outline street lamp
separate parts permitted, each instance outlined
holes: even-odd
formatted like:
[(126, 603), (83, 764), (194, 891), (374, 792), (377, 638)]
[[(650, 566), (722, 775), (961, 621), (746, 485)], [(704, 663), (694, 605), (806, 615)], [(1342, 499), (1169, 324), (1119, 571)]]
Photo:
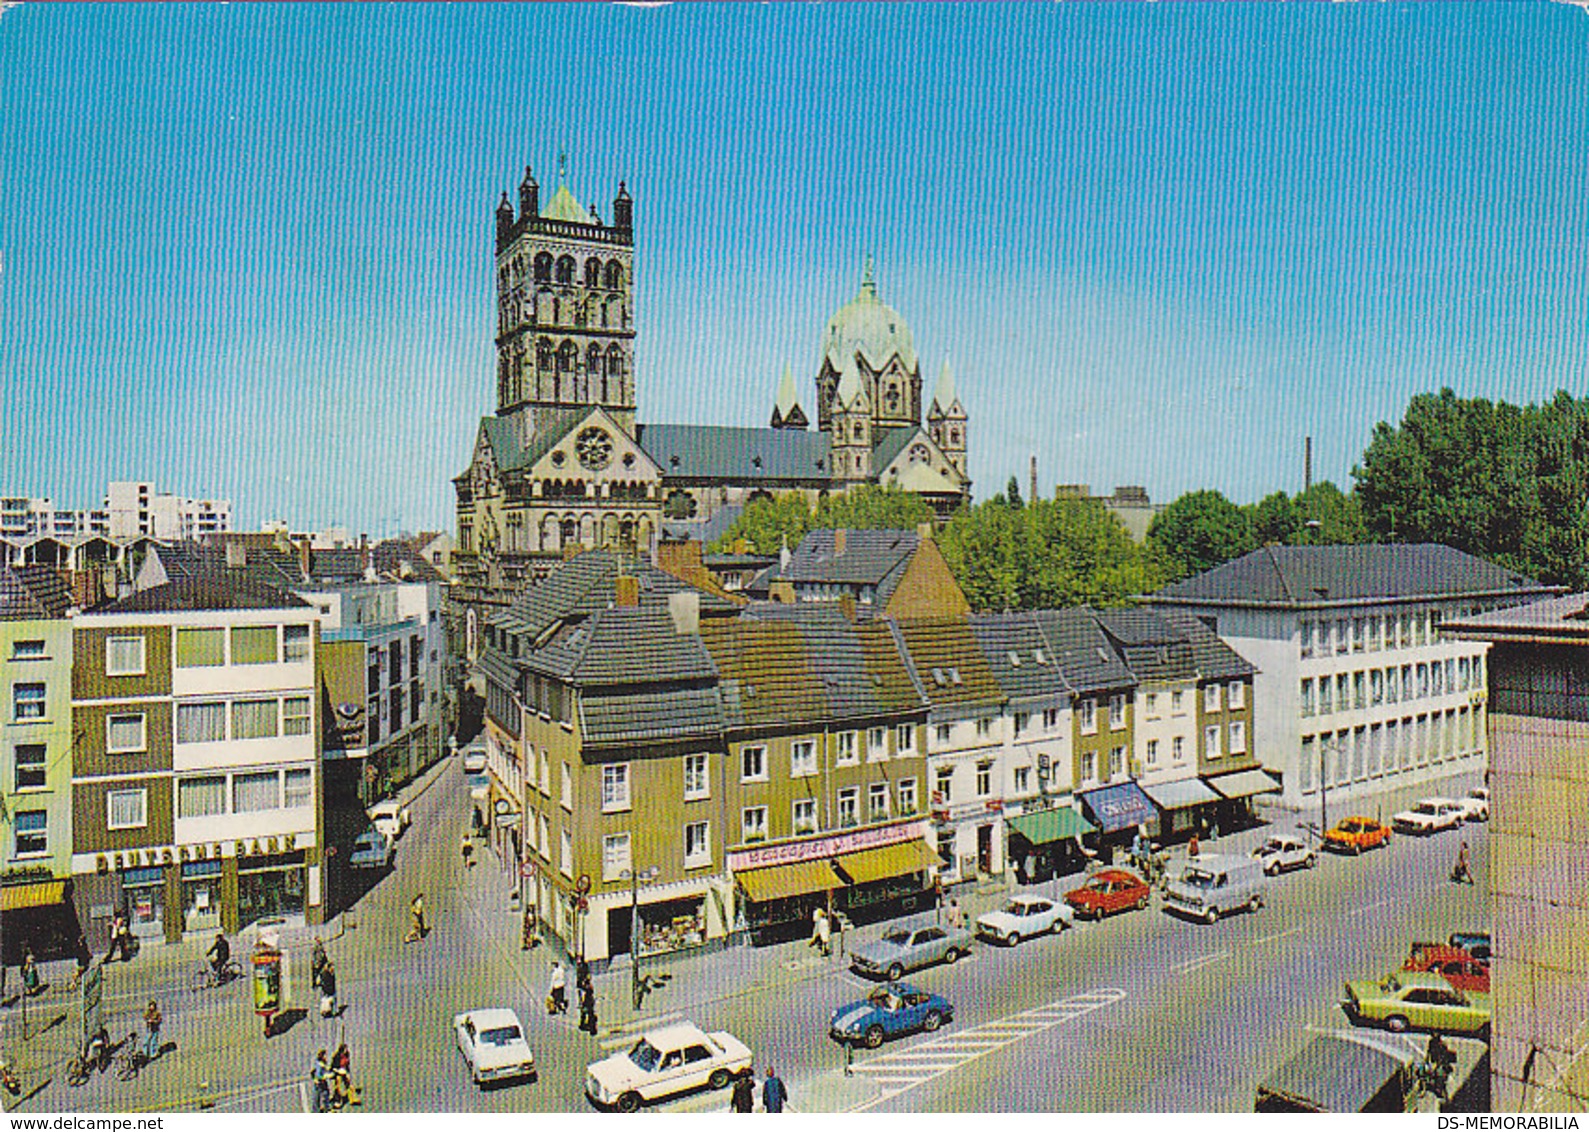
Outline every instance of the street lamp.
[(1321, 737), (1319, 743), (1320, 756), (1319, 765), (1319, 781), (1321, 806), (1320, 838), (1322, 843), (1324, 835), (1328, 828), (1327, 809), (1328, 767), (1329, 756), (1333, 753), (1338, 760), (1340, 748), (1339, 740), (1334, 737)]
[(631, 988), (633, 1009), (639, 1011), (643, 998), (643, 984), (639, 974), (641, 936), (638, 918), (638, 887), (642, 879), (648, 882), (656, 878), (660, 871), (658, 867), (653, 866), (637, 872), (631, 869), (624, 869), (620, 874), (620, 879), (629, 879), (631, 883)]

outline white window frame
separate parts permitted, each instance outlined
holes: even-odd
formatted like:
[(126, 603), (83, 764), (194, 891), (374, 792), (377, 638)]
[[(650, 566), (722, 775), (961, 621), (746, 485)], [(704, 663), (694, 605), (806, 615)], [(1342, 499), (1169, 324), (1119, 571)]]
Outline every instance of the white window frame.
[(1228, 754), (1233, 755), (1246, 754), (1246, 746), (1245, 725), (1243, 721), (1234, 720), (1229, 723), (1228, 746)]
[(768, 826), (768, 808), (764, 805), (742, 808), (741, 816), (742, 843), (748, 843), (765, 840), (769, 837)]
[(1227, 694), (1227, 705), (1230, 710), (1242, 710), (1245, 706), (1245, 684), (1241, 681), (1233, 681), (1228, 685)]
[[(112, 830), (146, 828), (148, 823), (147, 788), (139, 788), (106, 791), (105, 811), (107, 828)], [(112, 819), (114, 808), (113, 798), (137, 799), (138, 817), (135, 821), (117, 822)]]
[(695, 753), (684, 756), (684, 800), (689, 801), (710, 798), (710, 773), (708, 756), (704, 753)]
[(1124, 776), (1126, 769), (1125, 746), (1118, 745), (1111, 748), (1108, 754), (1108, 761), (1109, 777), (1111, 781), (1116, 778)]
[[(791, 830), (794, 836), (806, 836), (815, 834), (819, 827), (815, 799), (809, 798), (794, 799), (791, 808)], [(802, 818), (802, 810), (807, 811), (808, 817)]]
[(989, 760), (982, 760), (975, 765), (974, 792), (976, 797), (983, 799), (992, 795), (992, 780), (993, 762)]
[(900, 755), (905, 755), (913, 753), (915, 749), (915, 733), (914, 726), (909, 724), (896, 725), (895, 733), (896, 753)]
[[(858, 786), (849, 786), (839, 790), (837, 795), (836, 814), (838, 828), (851, 828), (860, 824), (860, 790)], [(850, 811), (850, 819), (846, 821), (846, 810)]]
[(840, 766), (858, 765), (859, 759), (859, 732), (851, 730), (836, 733), (835, 765)]
[[(311, 697), (307, 696), (285, 696), (282, 701), (281, 734), (286, 737), (297, 737), (311, 735), (313, 718)], [(301, 711), (294, 711), (294, 705), (301, 705)], [(301, 730), (294, 730), (294, 726), (301, 726)]]
[(1178, 690), (1171, 693), (1171, 711), (1172, 715), (1184, 714), (1184, 693)]
[(888, 820), (891, 816), (891, 792), (886, 781), (868, 783), (867, 796), (867, 811), (868, 821), (879, 822)]
[[(683, 831), (683, 862), (685, 870), (712, 866), (712, 854), (710, 830), (710, 821), (687, 822)], [(697, 839), (698, 843), (692, 851), (691, 838)]]
[(1097, 730), (1096, 703), (1092, 698), (1084, 698), (1078, 701), (1078, 713), (1079, 727), (1082, 734), (1087, 735), (1095, 734)]
[(1213, 682), (1204, 687), (1204, 711), (1211, 713), (1221, 711), (1221, 685)]
[(1211, 760), (1223, 757), (1221, 749), (1220, 727), (1216, 725), (1207, 725), (1204, 729), (1204, 741), (1205, 757)]
[[(147, 715), (143, 712), (119, 712), (107, 714), (105, 722), (106, 732), (106, 754), (116, 755), (144, 753), (148, 750)], [(130, 746), (117, 746), (112, 743), (111, 737), (114, 724), (119, 720), (134, 720), (138, 720), (139, 738), (137, 744)]]
[(915, 814), (920, 812), (920, 803), (917, 778), (900, 779), (897, 786), (898, 800), (898, 812), (903, 816)]
[(887, 740), (887, 727), (873, 727), (868, 729), (867, 736), (867, 762), (876, 762), (888, 759)]
[(1029, 792), (1030, 788), (1031, 767), (1027, 765), (1021, 765), (1013, 768), (1012, 775), (1012, 792), (1018, 795), (1023, 795)]
[[(603, 813), (625, 812), (632, 808), (632, 794), (629, 762), (602, 764), (602, 784), (601, 809)], [(543, 753), (543, 767), (545, 764), (545, 757)]]
[(1051, 731), (1058, 727), (1060, 713), (1058, 708), (1048, 708), (1043, 710), (1043, 726), (1045, 730)]
[(608, 882), (620, 880), (625, 872), (632, 872), (633, 864), (631, 834), (625, 831), (603, 835), (602, 841), (602, 880)]
[(573, 808), (573, 777), (569, 764), (565, 761), (560, 764), (560, 805), (566, 811), (571, 812)]
[[(741, 782), (766, 782), (769, 778), (768, 770), (767, 749), (766, 745), (748, 745), (740, 749)], [(756, 763), (754, 771), (749, 766), (753, 755)]]
[[(37, 810), (19, 810), (14, 813), (12, 821), (13, 827), (13, 859), (22, 860), (40, 858), (49, 856), (49, 817), (47, 808)], [(40, 827), (36, 829), (24, 829), (23, 818), (32, 819), (36, 817), (40, 820)], [(38, 838), (40, 843), (35, 847), (23, 849), (24, 838)]]
[(936, 769), (933, 781), (934, 792), (941, 800), (941, 804), (947, 806), (953, 802), (953, 792), (954, 772), (952, 767), (945, 766)]
[[(146, 640), (143, 634), (122, 634), (107, 636), (105, 643), (105, 667), (107, 676), (138, 676), (145, 675), (147, 671)], [(112, 664), (112, 658), (118, 645), (122, 646), (135, 645), (137, 658), (135, 667), (130, 661), (126, 664), (118, 666)]]
[(815, 740), (794, 740), (790, 747), (790, 778), (815, 777), (819, 772)]
[(1122, 729), (1125, 725), (1126, 707), (1126, 696), (1120, 692), (1110, 695), (1109, 706), (1109, 721), (1111, 730)]
[(1185, 761), (1185, 748), (1184, 737), (1177, 735), (1172, 738), (1172, 763), (1181, 763)]
[[(48, 716), (48, 684), (42, 681), (21, 681), (12, 684), (12, 721), (18, 723), (33, 723), (46, 720)], [(30, 689), (30, 693), (25, 698), (21, 695), (22, 689)], [(36, 710), (36, 714), (28, 714), (24, 712), (24, 704), (29, 712)], [(37, 696), (31, 694), (31, 689), (37, 688)]]
[(573, 877), (573, 849), (571, 832), (565, 828), (560, 831), (559, 842), (559, 870), (566, 877)]
[(1158, 708), (1158, 693), (1154, 692), (1148, 692), (1144, 694), (1144, 712), (1147, 718), (1157, 718), (1159, 713)]
[(1149, 739), (1146, 743), (1145, 758), (1148, 766), (1156, 766), (1158, 762), (1159, 739)]
[(1092, 750), (1082, 751), (1080, 758), (1081, 764), (1081, 778), (1083, 782), (1098, 782), (1096, 752)]

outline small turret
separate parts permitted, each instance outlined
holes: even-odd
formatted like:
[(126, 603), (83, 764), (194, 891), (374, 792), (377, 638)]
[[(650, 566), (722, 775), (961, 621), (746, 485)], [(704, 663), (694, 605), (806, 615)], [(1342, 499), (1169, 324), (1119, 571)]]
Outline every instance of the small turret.
[(861, 481), (870, 479), (872, 472), (871, 403), (855, 369), (852, 365), (841, 374), (832, 405), (830, 450), (833, 477), (840, 480)]
[(538, 215), (538, 184), (534, 178), (531, 168), (528, 164), (525, 169), (525, 176), (519, 187), (519, 209), (521, 219), (528, 220)]
[(628, 231), (632, 229), (632, 198), (628, 195), (625, 182), (620, 182), (619, 192), (614, 201), (613, 217), (615, 227), (621, 230)]
[(952, 368), (947, 356), (944, 361), (927, 416), (929, 434), (953, 465), (964, 475), (965, 471), (968, 423), (967, 415), (957, 396)]
[(771, 420), (771, 427), (775, 429), (805, 429), (809, 427), (809, 422), (798, 403), (795, 383), (791, 367), (786, 364), (779, 385)]
[(508, 195), (505, 191), (496, 210), (497, 232), (498, 245), (505, 243), (511, 231), (514, 221), (513, 208), (509, 201)]

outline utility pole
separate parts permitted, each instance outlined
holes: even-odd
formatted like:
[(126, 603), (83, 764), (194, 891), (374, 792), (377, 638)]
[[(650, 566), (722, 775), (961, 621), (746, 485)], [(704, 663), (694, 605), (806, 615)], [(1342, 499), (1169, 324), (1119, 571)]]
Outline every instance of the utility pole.
[(659, 873), (658, 867), (653, 866), (641, 872), (626, 870), (631, 881), (631, 938), (630, 942), (631, 962), (631, 988), (633, 1009), (640, 1010), (644, 995), (644, 984), (640, 976), (641, 936), (638, 918), (638, 889), (640, 880), (652, 881)]

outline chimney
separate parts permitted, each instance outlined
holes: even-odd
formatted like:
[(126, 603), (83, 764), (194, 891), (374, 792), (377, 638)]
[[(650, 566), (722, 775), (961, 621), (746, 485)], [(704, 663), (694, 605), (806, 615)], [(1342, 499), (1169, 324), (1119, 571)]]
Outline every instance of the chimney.
[(1038, 484), (1037, 461), (1034, 453), (1030, 456), (1029, 487), (1029, 492), (1027, 500), (1029, 504), (1037, 502), (1038, 498)]
[(228, 540), (225, 545), (226, 565), (228, 569), (239, 569), (247, 566), (247, 549), (245, 544), (238, 540)]
[(840, 557), (844, 555), (846, 549), (847, 539), (847, 530), (844, 528), (836, 528), (833, 535), (834, 553), (834, 557)]
[(769, 587), (769, 601), (780, 604), (795, 604), (796, 596), (792, 583), (781, 580), (774, 580)]
[(638, 577), (620, 575), (615, 578), (615, 608), (636, 608), (639, 603), (639, 592)]
[(1311, 486), (1312, 464), (1312, 437), (1308, 435), (1305, 439), (1304, 458), (1304, 491), (1309, 490)]
[(691, 590), (668, 594), (668, 608), (677, 634), (684, 635), (691, 635), (699, 633), (699, 592)]
[(300, 572), (303, 578), (307, 579), (311, 577), (311, 544), (309, 538), (304, 538), (297, 544), (297, 554)]
[(854, 623), (857, 618), (856, 603), (853, 594), (846, 593), (839, 596), (837, 604), (840, 611), (847, 621)]

